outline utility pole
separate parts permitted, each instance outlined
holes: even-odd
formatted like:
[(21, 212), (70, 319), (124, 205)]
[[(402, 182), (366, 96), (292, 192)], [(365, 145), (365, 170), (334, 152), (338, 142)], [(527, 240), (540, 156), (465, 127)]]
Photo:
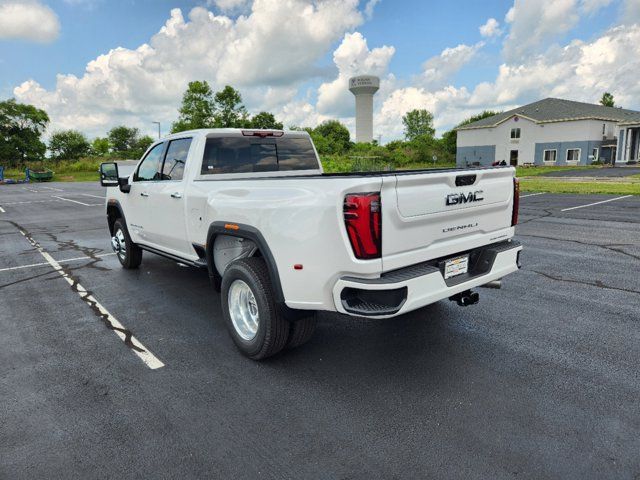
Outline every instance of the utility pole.
[(157, 121), (154, 121), (153, 124), (157, 124), (158, 126), (158, 139), (162, 138), (161, 137), (161, 123)]

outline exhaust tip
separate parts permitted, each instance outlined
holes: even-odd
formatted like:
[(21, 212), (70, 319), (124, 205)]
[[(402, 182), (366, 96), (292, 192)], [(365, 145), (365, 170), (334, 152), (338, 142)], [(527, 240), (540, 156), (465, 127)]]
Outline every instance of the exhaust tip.
[(502, 283), (501, 279), (497, 280), (495, 280), (487, 283), (483, 285), (481, 285), (482, 288), (501, 289)]

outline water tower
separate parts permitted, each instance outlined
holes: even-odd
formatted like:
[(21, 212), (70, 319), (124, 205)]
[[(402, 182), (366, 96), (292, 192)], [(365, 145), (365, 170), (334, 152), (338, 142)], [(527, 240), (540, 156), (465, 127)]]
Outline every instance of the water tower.
[(349, 90), (355, 95), (356, 103), (356, 142), (363, 142), (370, 143), (373, 139), (373, 95), (379, 90), (380, 80), (377, 76), (363, 75), (349, 78)]

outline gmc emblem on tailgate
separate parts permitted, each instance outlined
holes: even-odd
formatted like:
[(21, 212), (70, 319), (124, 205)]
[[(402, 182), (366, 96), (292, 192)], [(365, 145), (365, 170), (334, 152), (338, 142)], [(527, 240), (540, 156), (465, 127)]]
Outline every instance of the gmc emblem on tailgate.
[(455, 193), (447, 195), (446, 200), (446, 206), (482, 201), (484, 200), (482, 189), (474, 192), (470, 192), (466, 194), (462, 193)]

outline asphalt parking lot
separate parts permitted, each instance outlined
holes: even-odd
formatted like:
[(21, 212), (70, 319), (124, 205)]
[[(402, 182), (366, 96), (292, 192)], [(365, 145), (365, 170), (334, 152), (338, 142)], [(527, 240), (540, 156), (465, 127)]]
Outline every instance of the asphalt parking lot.
[(506, 279), (501, 290), (482, 289), (480, 303), (466, 309), (445, 301), (396, 319), (380, 321), (322, 314), (317, 332), (308, 345), (260, 364), (239, 355), (221, 322), (219, 296), (211, 289), (207, 273), (146, 253), (139, 271), (124, 271), (110, 251), (103, 202), (104, 190), (92, 183), (0, 186), (0, 478), (335, 478), (346, 479), (397, 478), (560, 478), (567, 479), (640, 478), (640, 197), (539, 194), (523, 194), (517, 235), (525, 246), (522, 270)]

